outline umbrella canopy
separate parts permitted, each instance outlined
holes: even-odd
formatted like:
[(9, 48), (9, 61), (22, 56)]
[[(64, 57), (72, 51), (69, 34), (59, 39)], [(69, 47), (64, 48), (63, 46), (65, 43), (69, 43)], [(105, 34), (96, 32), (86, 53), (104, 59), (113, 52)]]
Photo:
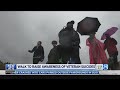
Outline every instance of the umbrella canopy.
[(107, 39), (106, 38), (106, 34), (110, 36), (114, 34), (118, 29), (117, 27), (112, 27), (105, 32), (103, 34), (101, 38), (101, 40)]
[(97, 32), (99, 27), (100, 27), (101, 24), (100, 23), (98, 19), (99, 18), (87, 17), (85, 18), (81, 21), (78, 23), (77, 27), (77, 31), (82, 35), (88, 35), (93, 32)]

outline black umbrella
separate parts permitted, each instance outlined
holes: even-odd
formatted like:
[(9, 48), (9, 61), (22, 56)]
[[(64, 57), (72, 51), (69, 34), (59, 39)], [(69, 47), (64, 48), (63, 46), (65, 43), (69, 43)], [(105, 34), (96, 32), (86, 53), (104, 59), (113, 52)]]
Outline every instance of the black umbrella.
[(97, 32), (100, 25), (101, 25), (98, 19), (99, 18), (87, 17), (85, 18), (81, 21), (78, 23), (77, 27), (77, 31), (82, 35), (88, 35), (93, 32)]

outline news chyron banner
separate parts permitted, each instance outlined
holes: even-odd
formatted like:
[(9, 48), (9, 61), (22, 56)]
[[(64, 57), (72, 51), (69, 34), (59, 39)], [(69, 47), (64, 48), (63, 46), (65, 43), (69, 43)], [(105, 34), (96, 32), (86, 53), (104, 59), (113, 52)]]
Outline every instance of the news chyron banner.
[(6, 70), (5, 69), (7, 75), (8, 74), (12, 74), (16, 75), (20, 74), (25, 75), (25, 74), (30, 75), (34, 75), (32, 74), (39, 75), (79, 75), (83, 74), (81, 75), (86, 74), (84, 75), (89, 74), (90, 76), (90, 74), (94, 75), (93, 74), (97, 75), (95, 74), (99, 75), (99, 71), (102, 70), (108, 70), (108, 64), (6, 64), (6, 68), (5, 66)]

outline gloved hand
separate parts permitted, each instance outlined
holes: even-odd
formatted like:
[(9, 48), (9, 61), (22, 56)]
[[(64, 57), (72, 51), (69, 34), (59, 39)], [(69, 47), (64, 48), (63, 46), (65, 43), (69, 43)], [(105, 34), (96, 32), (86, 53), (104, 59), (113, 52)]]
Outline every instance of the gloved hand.
[(31, 50), (28, 50), (28, 52), (31, 52)]

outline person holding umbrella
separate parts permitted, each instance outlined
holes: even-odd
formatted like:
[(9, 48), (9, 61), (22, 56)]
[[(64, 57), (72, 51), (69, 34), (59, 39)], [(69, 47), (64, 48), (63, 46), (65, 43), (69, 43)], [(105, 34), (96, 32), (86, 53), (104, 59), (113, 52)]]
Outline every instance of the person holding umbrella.
[(88, 36), (90, 36), (86, 41), (86, 45), (89, 46), (89, 50), (90, 60), (90, 64), (108, 64), (108, 60), (106, 54), (104, 50), (104, 44), (98, 40), (95, 36), (95, 34), (97, 33), (93, 32)]
[(101, 38), (101, 40), (104, 40), (105, 39), (104, 43), (105, 45), (104, 50), (107, 50), (109, 57), (109, 69), (114, 70), (118, 67), (118, 61), (117, 57), (118, 55), (118, 51), (116, 45), (117, 45), (117, 41), (113, 38), (111, 38), (111, 34), (112, 35), (119, 29), (117, 27), (113, 27), (109, 29), (105, 32), (103, 34)]
[(89, 50), (90, 64), (108, 64), (108, 60), (106, 54), (104, 50), (104, 43), (100, 42), (95, 36), (96, 32), (97, 32), (100, 25), (101, 25), (98, 19), (99, 18), (91, 17), (85, 17), (83, 20), (78, 23), (77, 27), (77, 31), (82, 35), (89, 35), (89, 37), (86, 41), (86, 45), (89, 46)]

